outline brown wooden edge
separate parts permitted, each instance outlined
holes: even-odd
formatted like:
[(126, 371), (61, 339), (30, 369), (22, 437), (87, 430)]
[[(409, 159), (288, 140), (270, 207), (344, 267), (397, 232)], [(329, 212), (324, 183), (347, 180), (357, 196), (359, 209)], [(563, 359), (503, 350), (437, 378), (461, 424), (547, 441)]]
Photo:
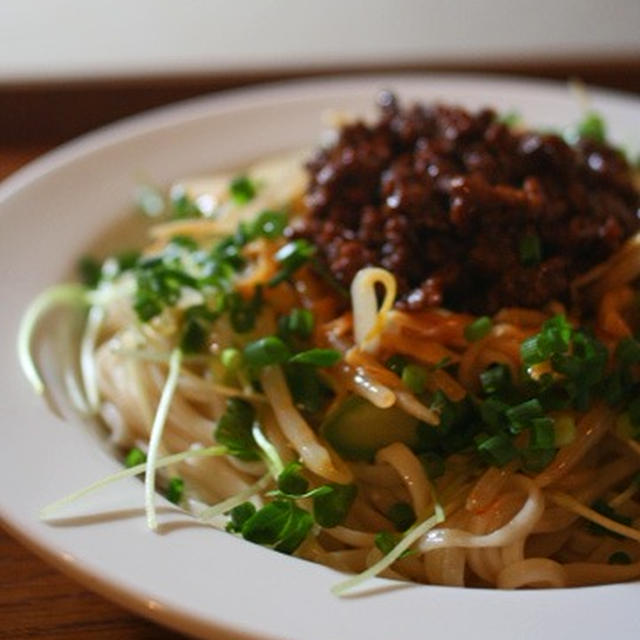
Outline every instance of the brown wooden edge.
[(0, 84), (0, 144), (13, 147), (39, 143), (56, 144), (101, 125), (150, 108), (202, 94), (256, 83), (340, 74), (345, 76), (366, 73), (409, 72), (453, 72), (494, 73), (561, 80), (576, 77), (588, 84), (640, 93), (640, 55), (591, 60), (587, 56), (571, 59), (531, 61), (525, 60), (496, 60), (465, 64), (441, 62), (432, 64), (420, 63), (389, 66), (380, 65), (358, 66), (347, 68), (314, 68), (303, 71), (298, 70), (179, 76), (161, 76), (138, 78), (120, 78), (28, 84)]

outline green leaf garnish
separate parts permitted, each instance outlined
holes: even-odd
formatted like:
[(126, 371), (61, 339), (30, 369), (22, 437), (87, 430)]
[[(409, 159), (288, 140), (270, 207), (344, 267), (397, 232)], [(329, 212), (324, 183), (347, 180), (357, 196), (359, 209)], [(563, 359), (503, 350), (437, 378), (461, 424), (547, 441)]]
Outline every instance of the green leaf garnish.
[(281, 339), (276, 336), (267, 336), (249, 343), (245, 346), (243, 356), (246, 363), (255, 367), (261, 367), (283, 363), (290, 359), (291, 355), (289, 348)]
[(245, 539), (255, 543), (271, 547), (278, 551), (289, 554), (293, 553), (304, 540), (313, 526), (313, 518), (310, 513), (296, 505), (292, 500), (284, 499), (276, 499), (256, 512), (243, 522), (240, 533)]
[(252, 429), (255, 418), (255, 410), (251, 404), (238, 398), (228, 398), (227, 403), (227, 409), (218, 421), (214, 431), (214, 438), (220, 444), (228, 448), (229, 454), (244, 460), (256, 460), (260, 458), (259, 449), (252, 434)]
[(343, 484), (332, 483), (327, 486), (332, 490), (313, 497), (313, 513), (316, 521), (321, 527), (330, 528), (343, 523), (347, 516), (350, 508), (357, 495), (357, 489), (356, 485), (352, 484), (343, 485)]
[(309, 365), (320, 367), (329, 367), (334, 365), (341, 359), (342, 355), (340, 352), (334, 349), (320, 348), (316, 348), (301, 352), (293, 356), (289, 360), (289, 362), (294, 363)]

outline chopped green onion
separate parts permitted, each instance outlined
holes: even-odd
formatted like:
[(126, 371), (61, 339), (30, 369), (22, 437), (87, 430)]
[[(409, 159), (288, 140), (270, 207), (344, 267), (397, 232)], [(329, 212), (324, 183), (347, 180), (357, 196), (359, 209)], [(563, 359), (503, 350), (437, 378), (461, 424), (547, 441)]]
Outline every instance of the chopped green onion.
[(82, 283), (91, 288), (95, 288), (101, 280), (102, 274), (102, 264), (94, 258), (90, 256), (83, 256), (78, 263), (78, 269)]
[(498, 116), (498, 122), (499, 122), (510, 128), (515, 126), (519, 124), (522, 120), (522, 115), (516, 110), (510, 110), (503, 113)]
[(426, 368), (413, 364), (409, 364), (404, 367), (401, 376), (402, 382), (409, 390), (416, 394), (422, 394), (425, 390), (427, 380), (429, 373)]
[(465, 327), (464, 332), (465, 339), (469, 342), (474, 342), (479, 340), (488, 334), (492, 327), (492, 320), (487, 316), (481, 316)]
[(288, 279), (296, 270), (304, 264), (315, 254), (316, 250), (314, 246), (304, 239), (297, 239), (285, 245), (276, 252), (275, 257), (276, 261), (280, 263), (282, 267), (271, 279), (268, 284), (271, 288)]
[(501, 364), (497, 364), (490, 367), (480, 374), (480, 380), (482, 388), (485, 394), (492, 394), (501, 392), (508, 387), (511, 382), (511, 374), (508, 366)]
[(300, 308), (294, 308), (289, 314), (279, 318), (278, 323), (279, 335), (286, 340), (292, 335), (301, 339), (308, 339), (312, 335), (315, 321), (312, 312), (306, 309)]
[(189, 236), (185, 235), (176, 235), (171, 238), (169, 244), (172, 248), (183, 249), (190, 252), (194, 251), (198, 249), (198, 245), (197, 241), (193, 238)]
[(244, 359), (247, 364), (254, 366), (261, 367), (283, 363), (290, 359), (291, 354), (286, 344), (279, 338), (275, 336), (268, 336), (246, 344), (244, 351)]
[(134, 446), (128, 453), (125, 459), (125, 465), (127, 468), (131, 468), (143, 463), (146, 462), (146, 454), (140, 449)]
[(601, 115), (594, 111), (589, 111), (578, 125), (577, 130), (579, 136), (583, 138), (588, 138), (601, 143), (605, 141), (606, 137), (606, 125)]
[(263, 237), (269, 239), (274, 239), (281, 236), (287, 224), (287, 215), (281, 212), (266, 210), (258, 215), (251, 225), (251, 235), (257, 237)]
[(523, 236), (520, 241), (519, 248), (520, 262), (525, 266), (533, 266), (539, 264), (542, 258), (542, 250), (540, 238), (537, 234), (530, 233)]
[(140, 251), (134, 249), (123, 251), (117, 254), (115, 258), (117, 263), (118, 271), (121, 273), (133, 269), (137, 264), (141, 256)]
[(184, 491), (184, 483), (183, 479), (177, 476), (175, 476), (170, 479), (166, 495), (168, 500), (175, 504), (179, 504), (182, 498)]
[(510, 431), (513, 433), (518, 433), (529, 427), (534, 419), (540, 418), (544, 418), (544, 411), (538, 399), (534, 398), (512, 407), (506, 410), (505, 414), (510, 423)]
[(551, 449), (555, 448), (555, 436), (554, 421), (548, 417), (544, 417), (540, 418), (535, 418), (531, 421), (529, 441), (529, 449), (539, 450), (542, 449)]
[(554, 354), (566, 353), (568, 349), (572, 338), (573, 330), (563, 314), (559, 314), (546, 321), (542, 326), (541, 331), (537, 334), (523, 341), (521, 345), (521, 357), (525, 365), (528, 366), (546, 361)]
[(245, 204), (252, 200), (255, 196), (257, 191), (255, 183), (246, 175), (241, 175), (234, 177), (230, 184), (230, 192), (233, 199), (237, 204)]
[(262, 288), (259, 284), (255, 289), (253, 296), (249, 300), (245, 300), (238, 292), (232, 292), (226, 296), (227, 305), (229, 309), (229, 315), (232, 327), (236, 333), (245, 333), (252, 330), (255, 325), (257, 315), (262, 305), (263, 300), (262, 293)]
[(170, 197), (171, 209), (171, 217), (174, 219), (183, 219), (198, 218), (202, 216), (202, 212), (198, 206), (188, 195), (182, 186), (178, 185), (171, 189)]
[(196, 353), (202, 350), (206, 345), (211, 328), (211, 324), (216, 316), (213, 312), (208, 309), (205, 305), (195, 305), (185, 309), (180, 347), (184, 353)]
[(483, 422), (491, 428), (491, 431), (497, 431), (509, 425), (506, 416), (506, 412), (510, 406), (495, 397), (491, 397), (480, 404), (480, 415)]
[(502, 433), (491, 436), (478, 437), (476, 440), (476, 445), (479, 452), (488, 460), (490, 464), (501, 467), (508, 463), (518, 455), (518, 451), (509, 437)]
[(310, 350), (304, 351), (297, 354), (290, 358), (291, 363), (305, 364), (320, 367), (329, 367), (334, 365), (341, 359), (342, 355), (340, 352), (334, 349), (316, 348)]
[(242, 353), (238, 349), (231, 347), (224, 349), (221, 353), (220, 358), (221, 362), (226, 369), (231, 372), (235, 372), (241, 367), (242, 363)]

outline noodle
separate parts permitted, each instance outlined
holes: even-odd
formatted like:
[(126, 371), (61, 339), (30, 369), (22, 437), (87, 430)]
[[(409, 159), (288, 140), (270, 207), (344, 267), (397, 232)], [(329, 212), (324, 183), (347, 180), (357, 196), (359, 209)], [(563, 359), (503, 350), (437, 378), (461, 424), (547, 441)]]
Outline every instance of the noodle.
[[(454, 311), (440, 307), (459, 271), (419, 273), (420, 261), (390, 244), (380, 246), (383, 267), (359, 263), (380, 238), (373, 207), (364, 207), (362, 228), (350, 228), (336, 240), (337, 220), (319, 217), (309, 233), (299, 216), (320, 211), (333, 192), (318, 177), (310, 188), (297, 155), (251, 166), (245, 174), (186, 182), (179, 189), (192, 209), (206, 205), (194, 218), (164, 219), (150, 228), (150, 243), (128, 267), (111, 258), (91, 286), (65, 285), (39, 296), (27, 312), (19, 336), (19, 358), (25, 373), (39, 393), (45, 389), (29, 350), (38, 320), (55, 306), (84, 307), (87, 318), (75, 362), (63, 373), (76, 407), (98, 415), (130, 468), (48, 507), (44, 515), (118, 478), (145, 473), (145, 503), (149, 527), (156, 528), (156, 488), (202, 521), (271, 548), (359, 574), (333, 588), (338, 595), (374, 575), (452, 586), (490, 586), (504, 589), (562, 587), (640, 578), (640, 341), (640, 316), (634, 308), (640, 271), (640, 234), (627, 233), (608, 257), (566, 283), (567, 294), (522, 307), (515, 303), (473, 314), (481, 298), (467, 281), (468, 307), (460, 303), (463, 279), (453, 288)], [(457, 216), (472, 191), (481, 205), (524, 207), (538, 178), (523, 186), (478, 184), (469, 176), (458, 194), (458, 177), (442, 180)], [(520, 248), (527, 278), (542, 258), (541, 238), (528, 236)], [(437, 223), (434, 255), (457, 251)], [(408, 222), (395, 222), (385, 232), (398, 243)], [(491, 265), (493, 247), (472, 246)], [(309, 242), (315, 233), (327, 235), (327, 247)], [(385, 179), (401, 180), (394, 165)], [(497, 298), (505, 294), (481, 280)]]

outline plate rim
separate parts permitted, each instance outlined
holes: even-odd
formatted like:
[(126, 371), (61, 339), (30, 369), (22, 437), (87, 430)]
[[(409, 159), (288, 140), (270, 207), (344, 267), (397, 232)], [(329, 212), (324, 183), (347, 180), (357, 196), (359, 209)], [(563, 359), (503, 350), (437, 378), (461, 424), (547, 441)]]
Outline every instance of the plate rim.
[[(232, 107), (250, 103), (246, 108), (253, 109), (281, 100), (283, 95), (301, 97), (324, 86), (344, 92), (349, 88), (392, 82), (400, 84), (407, 81), (449, 81), (464, 84), (475, 84), (488, 81), (502, 83), (512, 88), (537, 86), (543, 89), (557, 90), (567, 85), (563, 82), (481, 73), (420, 73), (339, 75), (327, 77), (269, 83), (208, 94), (156, 108), (111, 123), (77, 137), (42, 155), (6, 178), (0, 185), (0, 220), (3, 216), (2, 205), (12, 197), (42, 177), (86, 155), (165, 127), (179, 126), (189, 120), (227, 110)], [(210, 637), (212, 633), (229, 633), (238, 638), (268, 638), (264, 635), (257, 636), (240, 628), (216, 624), (214, 619), (201, 619), (193, 613), (165, 602), (157, 609), (148, 607), (153, 595), (143, 593), (124, 584), (115, 585), (75, 563), (69, 564), (46, 542), (14, 526), (0, 504), (0, 515), (4, 528), (13, 536), (47, 562), (87, 587), (128, 610), (180, 631)], [(639, 99), (631, 94), (610, 90), (594, 89), (592, 94), (631, 104), (639, 104)]]

